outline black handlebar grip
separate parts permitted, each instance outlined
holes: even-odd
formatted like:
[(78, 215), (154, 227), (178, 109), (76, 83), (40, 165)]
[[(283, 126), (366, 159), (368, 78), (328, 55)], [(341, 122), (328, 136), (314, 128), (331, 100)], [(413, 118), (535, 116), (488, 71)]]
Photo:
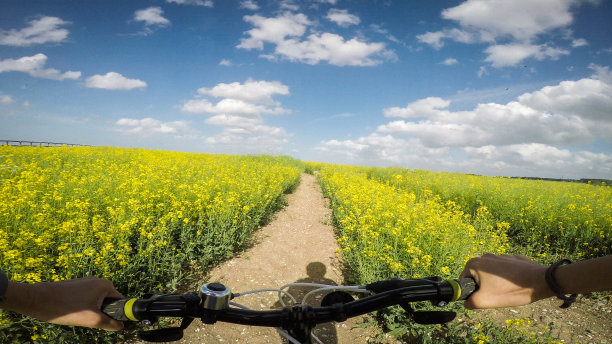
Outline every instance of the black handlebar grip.
[(469, 277), (465, 278), (460, 278), (456, 280), (459, 285), (460, 289), (460, 294), (457, 300), (465, 300), (474, 292), (478, 289), (478, 286), (473, 278)]
[[(101, 309), (102, 312), (113, 319), (120, 321), (136, 321), (135, 317), (130, 318), (129, 316), (131, 313), (131, 307), (135, 299), (126, 299), (108, 298), (104, 298)], [(129, 309), (126, 313), (126, 303)]]

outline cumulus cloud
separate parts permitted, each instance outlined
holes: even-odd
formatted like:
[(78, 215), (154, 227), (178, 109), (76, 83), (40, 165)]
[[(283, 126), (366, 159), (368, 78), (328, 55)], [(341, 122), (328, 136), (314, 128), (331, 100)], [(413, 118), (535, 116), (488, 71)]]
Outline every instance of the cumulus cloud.
[(534, 143), (561, 145), (588, 144), (599, 138), (608, 139), (612, 138), (612, 118), (610, 114), (612, 107), (612, 86), (605, 81), (610, 73), (607, 68), (600, 68), (595, 76), (574, 81), (564, 81), (557, 85), (545, 87), (537, 91), (523, 94), (515, 101), (504, 104), (489, 103), (477, 105), (474, 110), (453, 112), (447, 109), (451, 102), (441, 98), (431, 97), (416, 101), (403, 108), (395, 107), (382, 110), (385, 116), (414, 119), (422, 118), (418, 121), (394, 121), (379, 127), (378, 132), (416, 137), (429, 146), (477, 147), (489, 145), (504, 145)]
[(372, 165), (383, 165), (408, 164), (425, 159), (431, 161), (446, 154), (449, 150), (445, 148), (433, 148), (427, 147), (417, 140), (397, 138), (391, 135), (382, 135), (378, 133), (373, 133), (367, 136), (358, 138), (354, 140), (333, 140), (323, 141), (318, 145), (317, 150), (343, 156), (353, 163)]
[[(290, 135), (283, 128), (270, 126), (264, 123), (264, 115), (276, 115), (289, 114), (289, 110), (283, 108), (280, 103), (273, 98), (277, 95), (289, 95), (289, 87), (277, 81), (269, 81), (249, 79), (243, 83), (238, 82), (218, 84), (212, 87), (203, 87), (197, 90), (198, 96), (183, 103), (180, 107), (181, 111), (187, 113), (212, 115), (206, 119), (205, 123), (223, 128), (222, 132), (214, 136), (209, 137), (206, 141), (211, 144), (220, 144), (237, 146), (246, 145), (252, 149), (271, 149), (276, 151), (279, 145), (287, 142)], [(217, 101), (211, 100), (207, 97), (220, 99)]]
[(27, 56), (17, 59), (6, 59), (0, 61), (0, 73), (14, 71), (27, 73), (33, 77), (56, 80), (77, 79), (81, 77), (81, 72), (75, 71), (68, 71), (63, 73), (54, 68), (44, 68), (48, 57), (44, 54), (40, 53), (32, 56)]
[(405, 108), (394, 107), (383, 109), (383, 115), (386, 117), (417, 118), (422, 117), (431, 117), (440, 113), (440, 109), (446, 108), (450, 105), (450, 101), (437, 97), (429, 97), (427, 98), (418, 100), (409, 104)]
[(289, 111), (279, 106), (274, 107), (258, 104), (251, 103), (237, 99), (226, 98), (221, 100), (216, 103), (213, 103), (206, 99), (193, 99), (186, 102), (182, 105), (181, 109), (183, 112), (192, 113), (223, 114), (228, 114), (244, 116), (258, 116), (262, 114), (285, 114)]
[(608, 67), (592, 65), (594, 76), (573, 81), (565, 81), (524, 94), (505, 104), (491, 103), (478, 104), (473, 110), (453, 111), (449, 109), (451, 102), (440, 97), (429, 97), (412, 102), (404, 107), (391, 107), (382, 110), (384, 116), (401, 118), (379, 126), (375, 132), (368, 136), (343, 141), (333, 140), (324, 141), (318, 147), (320, 151), (341, 154), (358, 163), (386, 165), (398, 164), (415, 168), (428, 168), (464, 171), (476, 170), (480, 173), (499, 174), (498, 168), (506, 175), (562, 177), (604, 177), (612, 172), (612, 155), (572, 149), (571, 148), (601, 140), (612, 142), (612, 75)]
[[(220, 115), (216, 115), (206, 119), (205, 123), (220, 126), (224, 128), (224, 131), (220, 134), (209, 138), (208, 142), (212, 143), (217, 142), (240, 142), (247, 138), (260, 137), (268, 137), (279, 141), (274, 142), (286, 142), (286, 138), (289, 136), (283, 128), (264, 125), (262, 117), (248, 118), (241, 116), (222, 114)], [(228, 138), (234, 138), (230, 141), (228, 141)]]
[(262, 50), (265, 42), (276, 44), (283, 42), (288, 37), (298, 37), (305, 34), (307, 26), (312, 24), (304, 14), (295, 14), (287, 12), (273, 18), (267, 18), (259, 15), (245, 16), (244, 20), (255, 27), (245, 33), (250, 37), (240, 39), (240, 44), (236, 47), (249, 50), (254, 49)]
[(211, 0), (166, 0), (167, 3), (174, 3), (182, 5), (193, 5), (209, 7), (211, 8), (214, 7), (214, 2)]
[(161, 134), (183, 134), (189, 132), (189, 122), (181, 121), (163, 122), (159, 120), (151, 118), (138, 119), (128, 118), (120, 118), (115, 124), (115, 129), (120, 132), (127, 134), (138, 134), (142, 135)]
[(367, 43), (355, 38), (345, 41), (343, 37), (339, 35), (330, 33), (309, 35), (305, 41), (299, 41), (295, 39), (289, 39), (276, 46), (275, 54), (294, 62), (300, 62), (314, 65), (320, 62), (325, 61), (332, 65), (341, 66), (372, 66), (380, 64), (385, 60), (393, 60), (397, 59), (396, 55), (384, 49), (384, 43)]
[(203, 95), (208, 95), (217, 98), (228, 98), (242, 100), (249, 103), (277, 104), (273, 99), (273, 96), (278, 95), (289, 95), (289, 88), (285, 85), (277, 81), (258, 81), (249, 79), (244, 83), (235, 82), (227, 84), (225, 83), (221, 83), (211, 88), (200, 88), (197, 92)]
[(148, 8), (135, 11), (134, 16), (135, 21), (143, 22), (147, 27), (157, 27), (166, 26), (170, 24), (170, 22), (167, 18), (163, 17), (163, 10), (159, 7), (148, 7)]
[(115, 72), (109, 72), (104, 75), (94, 75), (86, 79), (85, 86), (91, 88), (98, 88), (110, 90), (131, 90), (137, 88), (144, 88), (148, 85), (144, 81), (137, 79), (131, 79), (127, 78), (120, 74)]
[(21, 46), (30, 46), (35, 44), (54, 43), (64, 42), (68, 38), (69, 31), (62, 27), (70, 23), (57, 17), (45, 16), (38, 19), (32, 20), (28, 22), (29, 26), (19, 30), (12, 29), (7, 31), (3, 30), (0, 30), (0, 45)]
[[(485, 50), (487, 56), (486, 61), (490, 62), (492, 66), (498, 68), (517, 65), (527, 58), (536, 58), (537, 60), (556, 59), (563, 55), (567, 55), (570, 51), (545, 44), (536, 44), (538, 39), (557, 30), (566, 29), (573, 21), (571, 9), (584, 1), (578, 0), (549, 0), (535, 1), (527, 0), (505, 1), (477, 0), (467, 0), (459, 5), (442, 11), (442, 18), (453, 21), (458, 24), (458, 28), (445, 29), (417, 35), (417, 39), (421, 42), (429, 45), (436, 49), (441, 49), (447, 40), (463, 43), (488, 43), (492, 45)], [(583, 39), (574, 39), (571, 47), (579, 47), (588, 43)]]
[(348, 13), (348, 10), (343, 10), (334, 8), (329, 10), (325, 18), (333, 22), (342, 27), (348, 27), (352, 25), (356, 25), (360, 23), (360, 18), (353, 14)]
[(491, 42), (493, 41), (493, 36), (482, 32), (471, 32), (454, 28), (455, 29), (449, 29), (433, 32), (426, 32), (425, 34), (417, 35), (417, 39), (421, 42), (431, 45), (434, 49), (438, 50), (444, 46), (444, 40), (449, 39), (457, 42), (464, 43)]
[(612, 154), (596, 153), (585, 151), (577, 151), (573, 152), (567, 149), (562, 149), (552, 146), (534, 143), (535, 144), (520, 144), (497, 147), (493, 146), (487, 146), (476, 148), (468, 147), (464, 148), (467, 158), (463, 163), (456, 163), (467, 167), (468, 165), (485, 167), (483, 170), (491, 174), (500, 174), (518, 176), (534, 176), (564, 178), (579, 178), (592, 177), (608, 178), (612, 173)]
[(260, 56), (272, 60), (280, 58), (294, 62), (298, 62), (310, 64), (316, 64), (323, 62), (339, 66), (370, 66), (377, 65), (385, 61), (393, 61), (398, 58), (394, 52), (386, 49), (384, 43), (362, 41), (359, 37), (347, 40), (338, 34), (323, 32), (313, 32), (305, 37), (308, 28), (314, 24), (303, 14), (286, 12), (275, 17), (269, 18), (257, 15), (245, 16), (244, 20), (255, 27), (245, 33), (248, 37), (242, 38), (238, 48), (250, 50), (254, 49), (263, 50), (266, 43), (274, 45), (274, 50), (272, 54), (264, 54)]
[(531, 41), (537, 36), (552, 30), (565, 27), (572, 23), (573, 18), (570, 10), (571, 6), (580, 2), (579, 0), (547, 0), (535, 1), (525, 0), (503, 1), (475, 0), (468, 0), (457, 6), (443, 10), (442, 15), (444, 19), (453, 20), (459, 23), (462, 28), (480, 33), (483, 37), (490, 36), (499, 38), (510, 37), (517, 41), (527, 42)]
[(555, 86), (547, 86), (535, 92), (521, 95), (517, 100), (522, 104), (541, 112), (547, 112), (559, 114), (566, 117), (576, 116), (584, 120), (600, 123), (612, 123), (612, 86), (609, 68), (600, 68), (594, 78), (587, 78), (576, 81), (564, 81)]
[(539, 61), (546, 59), (557, 60), (562, 55), (568, 55), (570, 51), (545, 45), (518, 44), (497, 45), (493, 45), (487, 48), (484, 52), (488, 55), (485, 61), (490, 62), (493, 67), (500, 67), (513, 66), (528, 58), (532, 57)]

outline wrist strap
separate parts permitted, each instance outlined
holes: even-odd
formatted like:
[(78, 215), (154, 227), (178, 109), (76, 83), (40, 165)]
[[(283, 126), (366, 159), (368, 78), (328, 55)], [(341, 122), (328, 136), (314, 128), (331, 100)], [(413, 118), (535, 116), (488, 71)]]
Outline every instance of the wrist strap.
[(559, 308), (566, 308), (570, 307), (572, 303), (576, 301), (577, 294), (572, 294), (566, 297), (566, 294), (558, 283), (556, 279), (554, 274), (557, 268), (565, 264), (572, 264), (571, 260), (567, 259), (563, 259), (553, 264), (546, 270), (545, 277), (547, 283), (551, 290), (556, 294), (559, 299), (563, 300), (563, 304)]
[(0, 301), (3, 301), (4, 299), (5, 294), (8, 287), (8, 279), (4, 271), (0, 270)]

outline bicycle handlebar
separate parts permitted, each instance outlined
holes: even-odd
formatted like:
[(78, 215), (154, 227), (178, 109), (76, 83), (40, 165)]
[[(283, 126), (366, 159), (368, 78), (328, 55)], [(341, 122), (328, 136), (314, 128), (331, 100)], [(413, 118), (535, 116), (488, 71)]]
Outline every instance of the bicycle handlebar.
[[(278, 310), (260, 311), (229, 307), (229, 300), (233, 296), (226, 287), (220, 284), (212, 283), (202, 286), (198, 292), (190, 292), (183, 294), (154, 295), (145, 299), (105, 299), (102, 306), (102, 311), (113, 319), (121, 321), (141, 321), (148, 325), (156, 322), (158, 317), (181, 317), (188, 320), (187, 325), (192, 319), (199, 318), (205, 323), (213, 324), (217, 321), (254, 326), (281, 327), (293, 333), (301, 331), (307, 332), (301, 340), (310, 336), (310, 330), (318, 324), (334, 321), (341, 322), (350, 318), (398, 304), (411, 313), (427, 313), (427, 317), (434, 316), (430, 313), (448, 313), (444, 316), (427, 320), (422, 323), (437, 323), (453, 320), (455, 313), (449, 319), (448, 312), (413, 312), (409, 302), (430, 301), (438, 306), (443, 306), (450, 302), (465, 300), (478, 288), (473, 278), (462, 278), (443, 281), (440, 277), (429, 277), (424, 279), (392, 279), (377, 282), (358, 287), (374, 294), (354, 301), (350, 295), (347, 302), (336, 302), (316, 308), (300, 304)], [(335, 286), (331, 286), (325, 289), (333, 290)], [(186, 326), (181, 326), (181, 335), (183, 330)]]
[[(206, 298), (194, 292), (184, 294), (156, 295), (146, 299), (114, 299), (106, 298), (102, 306), (102, 312), (115, 320), (124, 321), (139, 321), (148, 320), (154, 322), (157, 317), (181, 317), (209, 319), (208, 321), (221, 321), (246, 325), (285, 327), (291, 320), (292, 309), (286, 308), (282, 310), (270, 311), (256, 311), (227, 307), (220, 309), (209, 309), (202, 307)], [(449, 302), (464, 300), (478, 287), (472, 278), (462, 278), (439, 282), (433, 278), (407, 280), (393, 279), (367, 284), (364, 288), (376, 294), (355, 301), (323, 307), (313, 308), (304, 312), (308, 313), (308, 322), (316, 324), (332, 321), (343, 321), (347, 318), (353, 317), (391, 306), (404, 304), (417, 301), (434, 301), (439, 304), (445, 304)]]

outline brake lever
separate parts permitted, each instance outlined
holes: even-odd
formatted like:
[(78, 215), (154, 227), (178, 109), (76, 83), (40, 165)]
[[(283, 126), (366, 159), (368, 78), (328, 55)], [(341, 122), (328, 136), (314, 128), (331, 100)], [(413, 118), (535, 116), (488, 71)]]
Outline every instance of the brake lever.
[(456, 316), (456, 312), (452, 311), (415, 311), (409, 303), (402, 303), (398, 305), (400, 305), (409, 315), (416, 323), (424, 325), (441, 324), (449, 322), (453, 320)]
[(190, 325), (194, 318), (183, 318), (180, 327), (171, 327), (138, 332), (138, 337), (143, 340), (150, 342), (166, 342), (177, 341), (183, 338), (184, 330)]

